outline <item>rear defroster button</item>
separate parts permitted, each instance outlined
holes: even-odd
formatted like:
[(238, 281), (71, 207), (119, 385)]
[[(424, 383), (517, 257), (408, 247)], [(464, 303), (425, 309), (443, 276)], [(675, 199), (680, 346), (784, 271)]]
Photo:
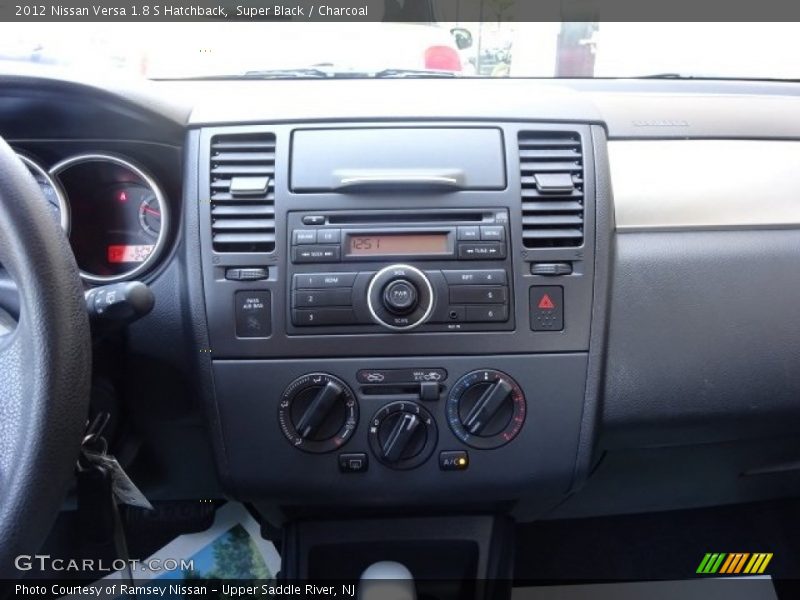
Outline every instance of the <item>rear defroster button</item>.
[(366, 453), (345, 453), (338, 456), (340, 471), (344, 473), (355, 473), (368, 471), (368, 457)]

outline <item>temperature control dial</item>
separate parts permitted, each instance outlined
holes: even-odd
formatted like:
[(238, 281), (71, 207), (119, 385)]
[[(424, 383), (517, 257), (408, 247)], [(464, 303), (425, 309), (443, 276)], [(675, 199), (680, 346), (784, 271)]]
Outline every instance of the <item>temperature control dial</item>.
[(279, 405), (279, 423), (286, 438), (296, 447), (307, 452), (322, 453), (333, 451), (344, 445), (351, 436), (358, 422), (358, 404), (352, 390), (341, 380), (331, 375), (320, 373), (313, 373), (301, 377), (293, 381), (284, 392)]
[(428, 459), (436, 445), (438, 434), (432, 415), (418, 403), (405, 401), (396, 401), (383, 407), (375, 414), (370, 422), (369, 439), (370, 447), (380, 462), (392, 468), (401, 470), (414, 468)]
[(524, 423), (526, 412), (526, 401), (520, 386), (509, 375), (496, 370), (486, 369), (473, 371), (460, 378), (453, 387), (448, 398), (446, 410), (448, 421), (453, 432), (462, 442), (474, 448), (483, 449), (497, 448), (513, 440), (519, 433)]

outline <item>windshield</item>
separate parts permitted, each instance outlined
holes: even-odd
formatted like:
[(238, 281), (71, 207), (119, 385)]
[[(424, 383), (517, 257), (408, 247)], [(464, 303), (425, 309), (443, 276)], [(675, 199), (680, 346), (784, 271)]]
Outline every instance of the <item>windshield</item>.
[(386, 13), (390, 0), (379, 3), (387, 17), (409, 18), (404, 22), (317, 22), (297, 20), (261, 21), (124, 23), (120, 22), (55, 24), (32, 22), (0, 24), (0, 64), (49, 65), (76, 74), (85, 73), (100, 77), (108, 71), (128, 77), (167, 79), (219, 77), (280, 78), (315, 77), (412, 77), (435, 76), (488, 77), (638, 77), (644, 76), (759, 79), (800, 79), (800, 23), (675, 23), (511, 22), (503, 20), (503, 0), (487, 0), (483, 22), (457, 20), (458, 10), (443, 10), (459, 0), (436, 2), (436, 12), (428, 2), (407, 0), (402, 6), (406, 12)]

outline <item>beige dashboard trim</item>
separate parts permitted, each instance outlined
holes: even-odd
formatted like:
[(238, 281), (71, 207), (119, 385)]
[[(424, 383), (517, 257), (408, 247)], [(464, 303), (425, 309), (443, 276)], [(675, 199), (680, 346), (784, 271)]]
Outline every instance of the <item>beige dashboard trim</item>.
[(735, 140), (619, 140), (609, 142), (609, 159), (615, 207), (616, 227), (618, 231), (712, 229), (788, 227), (800, 226), (800, 142), (789, 141)]

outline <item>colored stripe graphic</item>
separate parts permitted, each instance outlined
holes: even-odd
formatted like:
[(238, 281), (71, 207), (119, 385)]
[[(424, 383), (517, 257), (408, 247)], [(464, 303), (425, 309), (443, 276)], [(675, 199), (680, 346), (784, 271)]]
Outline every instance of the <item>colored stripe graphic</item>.
[(711, 567), (709, 572), (712, 573), (717, 573), (719, 568), (721, 565), (726, 556), (726, 553), (721, 553), (718, 557), (715, 562)]
[(768, 553), (762, 563), (758, 572), (759, 574), (763, 574), (764, 573), (767, 566), (771, 560), (773, 556), (773, 553)]
[(746, 574), (763, 574), (771, 560), (774, 553), (706, 553), (703, 558), (696, 571), (699, 574), (723, 574), (727, 575)]
[(753, 557), (745, 570), (745, 573), (754, 574), (763, 574), (767, 566), (773, 557), (773, 553), (758, 553), (753, 555)]
[(710, 553), (706, 553), (696, 571), (697, 574), (705, 573), (705, 569), (712, 555)]
[(724, 560), (727, 555), (726, 553), (707, 553), (705, 556), (696, 572), (702, 574), (713, 574), (717, 573)]
[(729, 573), (732, 565), (736, 563), (738, 556), (737, 554), (729, 554), (727, 558), (720, 569), (720, 573)]
[(742, 570), (744, 566), (746, 561), (750, 555), (749, 553), (743, 553), (739, 554), (739, 558), (735, 565), (733, 565), (729, 573), (739, 574)]

